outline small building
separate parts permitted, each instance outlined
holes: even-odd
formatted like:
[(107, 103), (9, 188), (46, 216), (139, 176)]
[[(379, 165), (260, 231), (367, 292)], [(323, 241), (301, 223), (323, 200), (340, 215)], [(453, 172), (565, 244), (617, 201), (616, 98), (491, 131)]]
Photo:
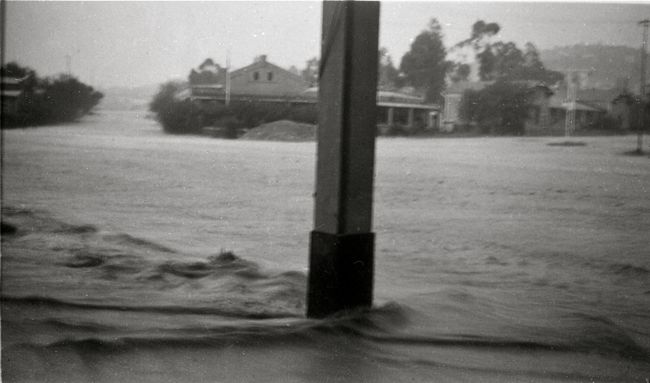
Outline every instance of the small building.
[(612, 110), (611, 115), (618, 125), (619, 129), (626, 131), (632, 131), (637, 130), (641, 123), (641, 103), (639, 97), (631, 94), (627, 92), (623, 92), (612, 101)]
[(24, 83), (27, 77), (21, 78), (2, 76), (1, 81), (1, 93), (2, 115), (10, 115), (18, 113), (20, 103), (25, 91)]
[(457, 126), (466, 124), (467, 122), (462, 120), (460, 116), (460, 107), (464, 93), (469, 90), (475, 91), (479, 91), (495, 82), (490, 81), (462, 81), (453, 83), (442, 93), (444, 101), (443, 109), (442, 120), (439, 126), (440, 131), (447, 132), (452, 132)]
[[(567, 113), (574, 111), (575, 115), (575, 129), (583, 129), (591, 127), (600, 122), (607, 114), (611, 101), (604, 101), (596, 99), (591, 100), (582, 92), (578, 92), (575, 102), (568, 98), (566, 89), (560, 89), (549, 99), (549, 104), (551, 125), (564, 127), (565, 122), (567, 117)], [(604, 93), (598, 92), (599, 96)], [(596, 94), (594, 91), (592, 94)]]
[[(228, 85), (230, 100), (234, 102), (249, 102), (291, 105), (316, 105), (318, 101), (318, 87), (309, 87), (309, 83), (298, 75), (269, 62), (265, 54), (255, 58), (251, 65), (232, 71), (228, 77), (227, 71), (208, 59), (198, 69), (191, 72), (189, 87), (175, 95), (179, 99), (189, 99), (204, 105), (212, 103), (225, 103)], [(439, 106), (434, 104), (426, 104), (422, 97), (398, 92), (379, 90), (377, 94), (378, 116), (378, 124), (388, 126), (398, 125), (407, 129), (434, 128), (438, 126)]]
[[(494, 81), (461, 81), (450, 85), (443, 93), (444, 103), (442, 122), (439, 129), (444, 132), (452, 132), (459, 126), (470, 124), (469, 121), (464, 121), (460, 115), (460, 111), (463, 95), (468, 91), (479, 91), (495, 83)], [(549, 126), (552, 122), (550, 108), (550, 98), (554, 93), (552, 89), (543, 83), (536, 81), (525, 81), (512, 81), (515, 83), (526, 86), (530, 92), (530, 101), (531, 105), (526, 124), (526, 130), (533, 130)]]
[[(386, 130), (397, 126), (404, 129), (413, 131), (418, 130), (438, 128), (440, 110), (440, 106), (436, 104), (426, 104), (423, 97), (393, 91), (377, 90), (377, 121), (380, 131)], [(318, 94), (318, 87), (313, 87), (302, 92), (305, 98), (313, 100), (312, 102), (317, 102)]]
[(390, 91), (379, 90), (377, 93), (378, 119), (378, 124), (388, 127), (396, 125), (402, 126), (408, 130), (437, 129), (439, 125), (440, 110), (440, 106), (436, 104), (426, 104), (423, 97)]

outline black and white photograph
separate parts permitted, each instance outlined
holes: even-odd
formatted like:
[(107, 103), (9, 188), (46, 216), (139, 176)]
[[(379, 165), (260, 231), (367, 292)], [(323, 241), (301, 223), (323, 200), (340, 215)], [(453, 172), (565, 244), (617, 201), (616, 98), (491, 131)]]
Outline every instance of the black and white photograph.
[(532, 382), (603, 383), (650, 382), (650, 68), (649, 57), (650, 2), (552, 1), (33, 1), (1, 1), (1, 131), (0, 381), (7, 383), (191, 383)]

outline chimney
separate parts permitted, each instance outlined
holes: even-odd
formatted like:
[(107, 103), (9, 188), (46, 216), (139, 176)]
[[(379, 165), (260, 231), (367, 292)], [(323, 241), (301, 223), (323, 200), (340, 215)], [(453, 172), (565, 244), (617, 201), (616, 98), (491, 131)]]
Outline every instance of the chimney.
[(267, 55), (265, 54), (263, 55), (256, 56), (254, 61), (257, 63), (265, 63), (267, 60)]

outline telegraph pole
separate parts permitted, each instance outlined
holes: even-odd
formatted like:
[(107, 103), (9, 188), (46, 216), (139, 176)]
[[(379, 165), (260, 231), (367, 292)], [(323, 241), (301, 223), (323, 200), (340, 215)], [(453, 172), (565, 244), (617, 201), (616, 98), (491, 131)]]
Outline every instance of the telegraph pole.
[(650, 19), (645, 19), (637, 23), (643, 27), (643, 34), (641, 52), (641, 67), (640, 100), (641, 105), (639, 115), (639, 123), (637, 141), (637, 151), (639, 154), (643, 154), (643, 135), (646, 123), (645, 118), (647, 104), (646, 85), (646, 73), (647, 51), (648, 29), (650, 23)]
[(230, 50), (227, 50), (226, 66), (225, 93), (225, 104), (227, 107), (230, 103), (231, 84), (230, 83)]
[(567, 99), (568, 107), (566, 111), (565, 122), (565, 137), (568, 138), (574, 133), (575, 129), (576, 121), (577, 89), (578, 86), (577, 82), (579, 81), (576, 77), (579, 75), (578, 72), (569, 71), (567, 75)]
[(376, 122), (377, 70), (379, 21), (379, 1), (324, 1), (323, 6), (321, 58), (319, 73), (319, 106), (314, 229), (311, 233), (307, 301), (307, 317), (321, 318), (343, 310), (372, 306), (374, 262), (374, 234), (372, 230), (372, 216)]

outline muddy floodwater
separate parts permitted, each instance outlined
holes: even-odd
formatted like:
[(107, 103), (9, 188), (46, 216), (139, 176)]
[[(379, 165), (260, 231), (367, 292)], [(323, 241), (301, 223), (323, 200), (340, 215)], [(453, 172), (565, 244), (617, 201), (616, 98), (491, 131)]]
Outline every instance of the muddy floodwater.
[(316, 143), (221, 140), (202, 137), (164, 135), (156, 122), (138, 112), (99, 112), (75, 124), (3, 132), (2, 169), (2, 381), (6, 382), (647, 382), (650, 377), (650, 158), (622, 154), (635, 148), (635, 136), (575, 138), (585, 146), (550, 146), (565, 138), (378, 138), (374, 216), (376, 241), (375, 309), (324, 320), (304, 318), (309, 233), (312, 227)]

